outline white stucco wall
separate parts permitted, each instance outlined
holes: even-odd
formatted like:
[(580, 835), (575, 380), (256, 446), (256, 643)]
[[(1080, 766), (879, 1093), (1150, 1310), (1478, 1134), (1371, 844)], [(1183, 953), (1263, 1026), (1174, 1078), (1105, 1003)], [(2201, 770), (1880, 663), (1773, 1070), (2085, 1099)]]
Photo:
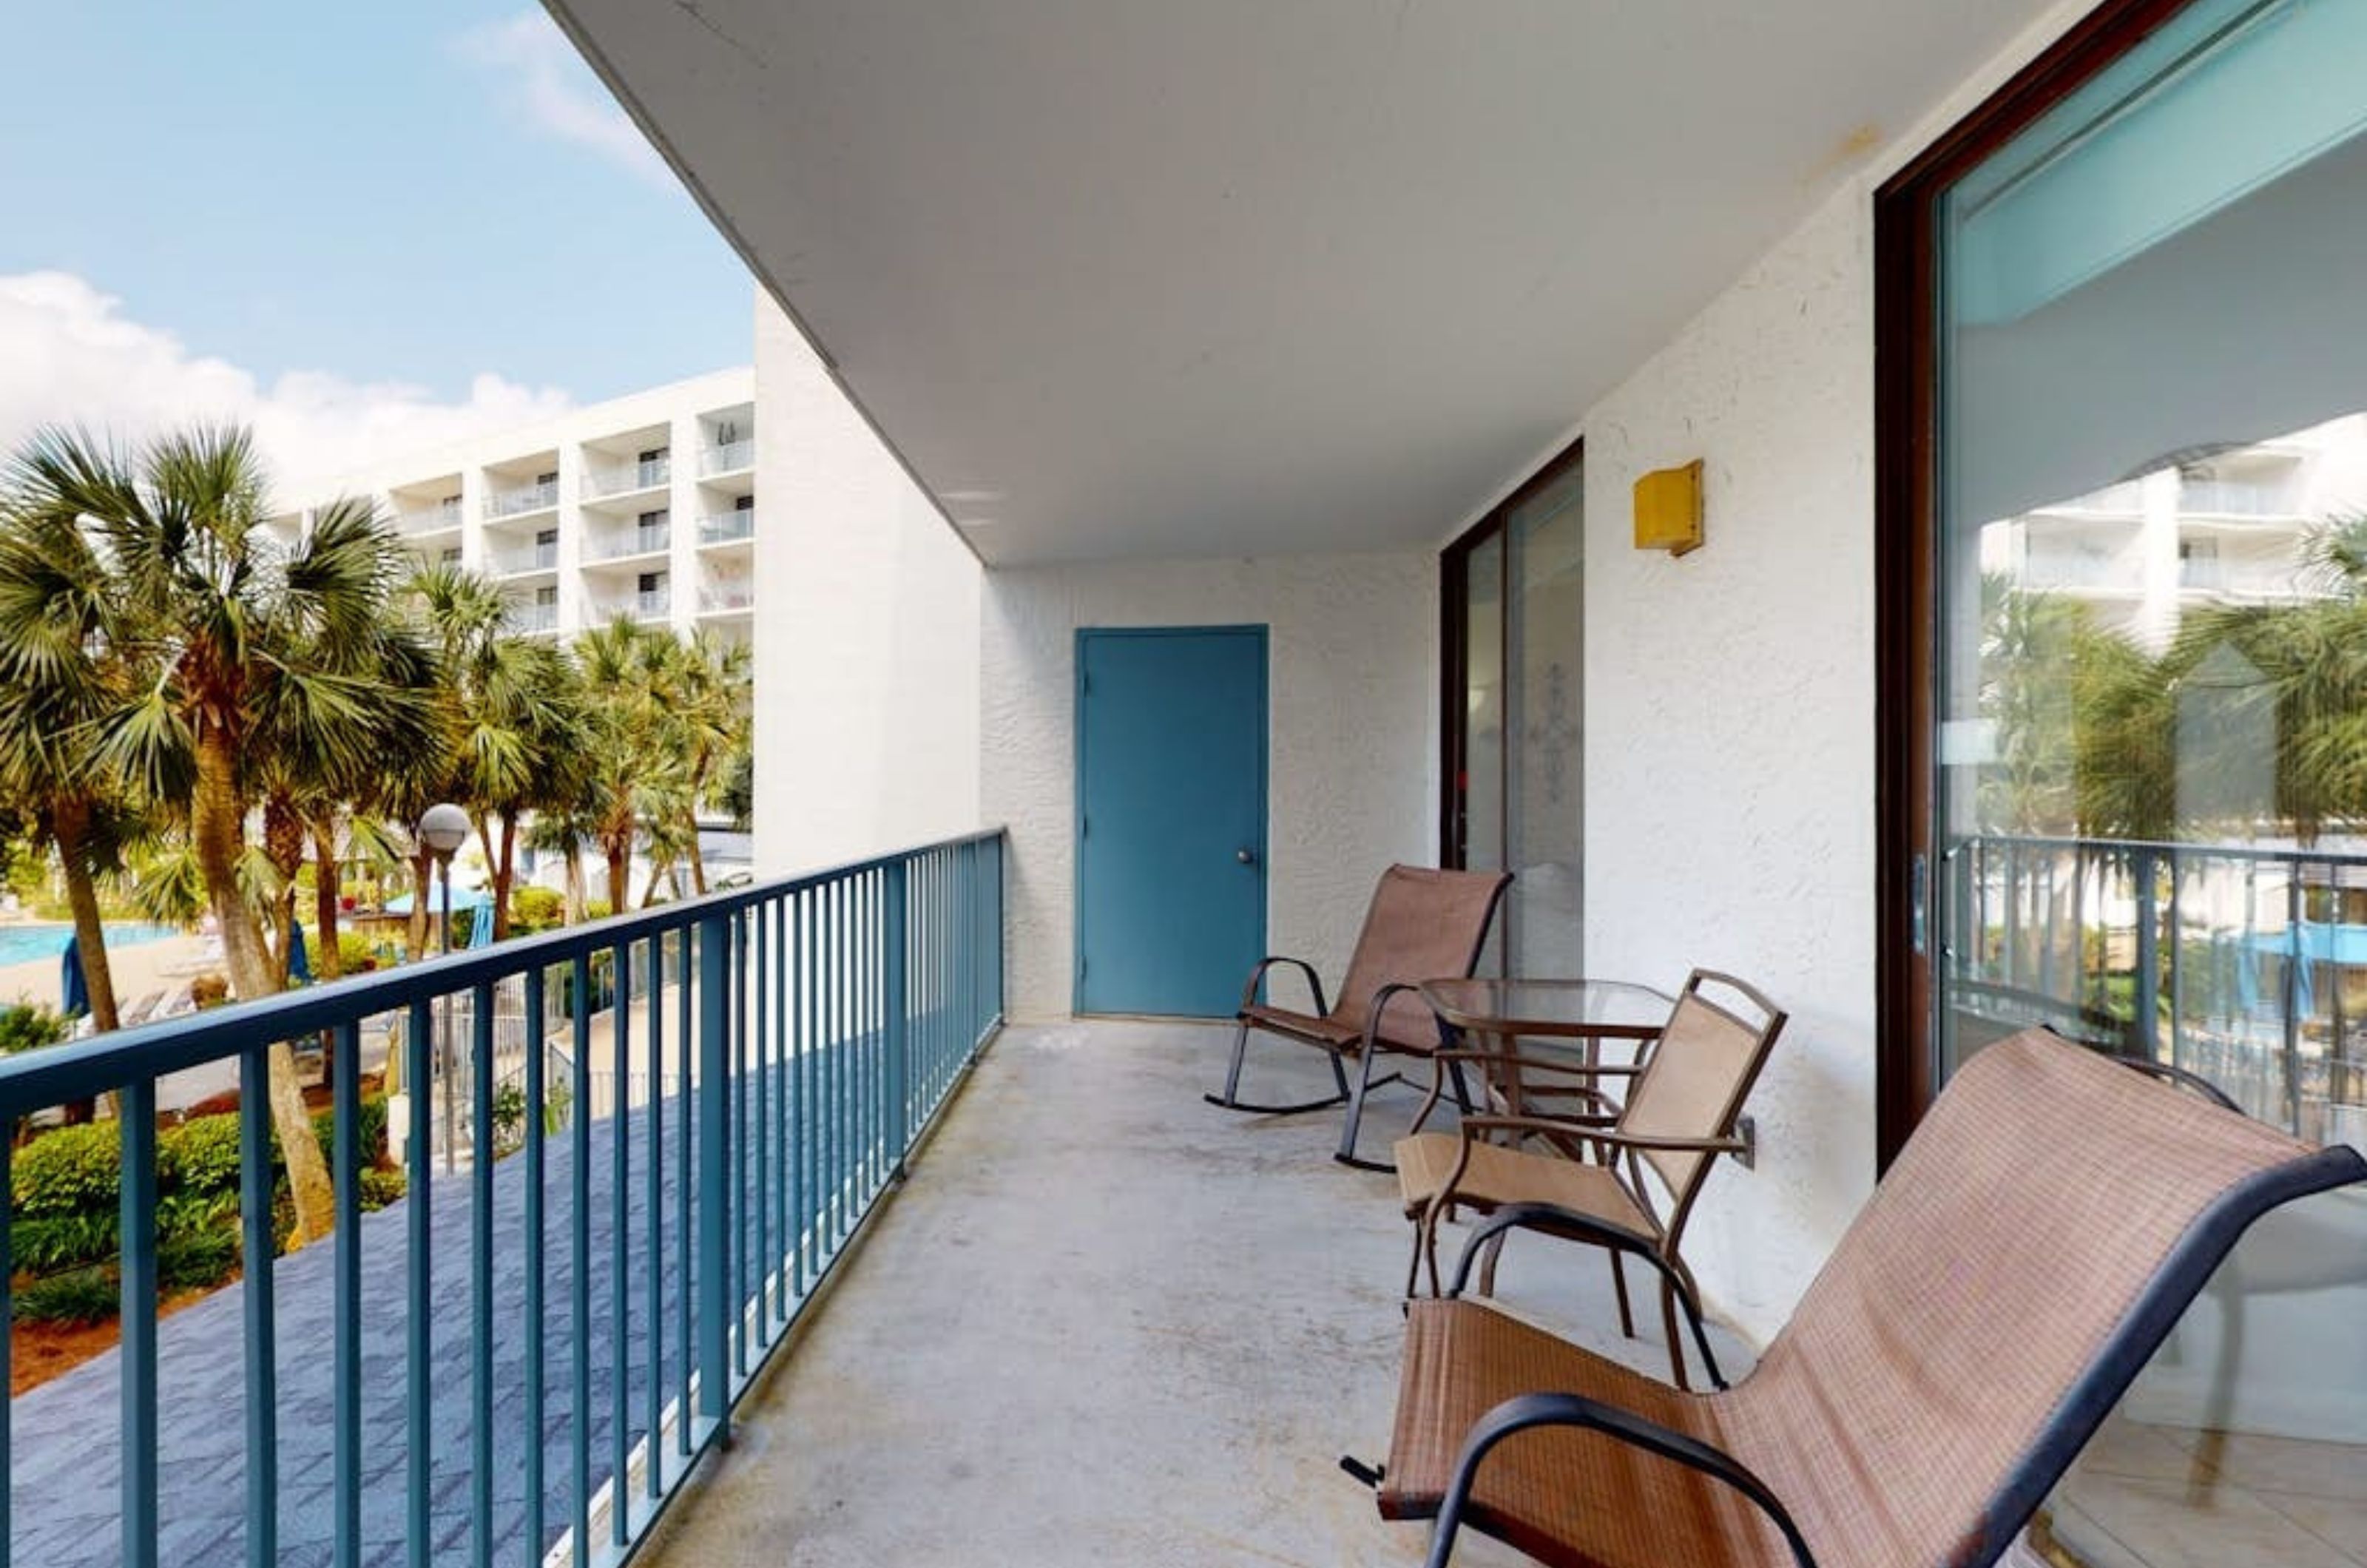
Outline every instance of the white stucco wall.
[(979, 622), (982, 570), (977, 560), (850, 404), (788, 318), (760, 290), (756, 305), (757, 490), (763, 513), (755, 569), (756, 795), (753, 856), (761, 875), (815, 868), (979, 828)]
[[(1698, 1208), (1687, 1251), (1709, 1296), (1751, 1332), (1771, 1332), (1872, 1185), (1874, 1167), (1872, 355), (1871, 227), (1859, 198), (1825, 209), (1588, 417), (1587, 954), (1597, 973), (1675, 986), (1695, 964), (1733, 972), (1767, 990), (1792, 1016), (1753, 1102), (1762, 1154), (1754, 1172), (1725, 1164)], [(1640, 472), (1705, 458), (1706, 547), (1681, 559), (1632, 548), (1632, 486)]]
[(1426, 862), (1435, 853), (1437, 561), (1426, 553), (1151, 563), (1133, 562), (999, 570), (986, 578), (982, 636), (982, 815), (1010, 827), (1008, 1011), (1015, 1018), (1065, 1017), (1072, 1004), (1074, 634), (1079, 627), (1264, 624), (1269, 629), (1268, 950), (1309, 957), (1331, 977), (1344, 965), (1377, 873), (1391, 861)]
[[(1769, 991), (1792, 1017), (1752, 1102), (1761, 1152), (1753, 1171), (1722, 1161), (1696, 1212), (1686, 1248), (1714, 1310), (1756, 1338), (1772, 1337), (1871, 1189), (1874, 1178), (1875, 946), (1873, 197), (1878, 185), (2076, 19), (2084, 6), (2057, 10), (1879, 154), (1581, 420), (1588, 467), (1586, 953), (1594, 972), (1674, 985), (1695, 964), (1736, 972)], [(1645, 470), (1704, 459), (1705, 547), (1681, 559), (1632, 548), (1632, 484)]]

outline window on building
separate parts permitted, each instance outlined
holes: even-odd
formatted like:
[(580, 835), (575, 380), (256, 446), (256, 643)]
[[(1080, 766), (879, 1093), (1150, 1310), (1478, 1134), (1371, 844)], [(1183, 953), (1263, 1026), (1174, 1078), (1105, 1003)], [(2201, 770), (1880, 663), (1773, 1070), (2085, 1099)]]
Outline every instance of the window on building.
[(1578, 976), (1582, 970), (1582, 463), (1573, 446), (1447, 549), (1442, 562), (1446, 640), (1441, 836), (1444, 863), (1474, 869), (1509, 868), (1517, 873), (1484, 961), (1501, 973)]

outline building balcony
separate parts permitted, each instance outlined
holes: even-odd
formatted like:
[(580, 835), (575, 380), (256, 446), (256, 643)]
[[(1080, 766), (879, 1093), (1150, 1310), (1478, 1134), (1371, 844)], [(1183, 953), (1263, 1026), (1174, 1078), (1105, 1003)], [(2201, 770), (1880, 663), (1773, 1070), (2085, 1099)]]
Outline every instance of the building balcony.
[(698, 541), (702, 548), (751, 541), (754, 531), (755, 516), (753, 508), (742, 508), (700, 517)]
[(2187, 480), (2180, 488), (2179, 509), (2181, 514), (2236, 519), (2259, 523), (2282, 522), (2298, 525), (2305, 520), (2295, 509), (2293, 486), (2289, 482), (2250, 482), (2228, 479)]
[(619, 615), (638, 619), (664, 619), (672, 614), (671, 585), (630, 592), (595, 597), (588, 603), (587, 608), (593, 620), (605, 620)]
[[(821, 1561), (1078, 1564), (1156, 1560), (1412, 1562), (1424, 1532), (1382, 1522), (1334, 1459), (1386, 1451), (1399, 1372), (1399, 1298), (1412, 1243), (1392, 1178), (1334, 1165), (1331, 1119), (1237, 1115), (1199, 1102), (1222, 1079), (1230, 1028), (1186, 1021), (1003, 1022), (1005, 839), (996, 831), (158, 1025), (91, 1047), (0, 1062), (0, 1117), (109, 1091), (138, 1119), (164, 1074), (203, 1067), (247, 1074), (241, 1178), (253, 1202), (245, 1279), (159, 1323), (151, 1294), (128, 1287), (124, 1346), (14, 1402), (14, 1546), (24, 1562), (138, 1561), (160, 1539), (171, 1562), (325, 1560), (391, 1568), (432, 1536), (431, 1560), (669, 1565), (753, 1561), (792, 1541)], [(363, 1072), (392, 1071), (390, 1124), (407, 1193), (378, 1213), (361, 1212), (359, 1077), (339, 1078), (336, 1236), (271, 1259), (263, 1047), (326, 1032)], [(1666, 1370), (1656, 1323), (1625, 1339), (1599, 1254), (1544, 1244), (1513, 1249), (1498, 1293), (1510, 1307), (1649, 1377)], [(2214, 1455), (2217, 1507), (2253, 1507), (2253, 1490), (2339, 1508), (2349, 1450), (2231, 1436)], [(2054, 1506), (2110, 1519), (2131, 1461), (2188, 1483), (2192, 1432), (2121, 1415)], [(1332, 1088), (1319, 1054), (1271, 1043), (1254, 1059), (1262, 1094), (1314, 1100)], [(151, 1236), (163, 1191), (152, 1138), (124, 1141), (125, 1235)], [(1999, 887), (2048, 855), (2129, 856), (2180, 848), (1991, 840), (1979, 851)], [(1371, 1108), (1376, 1135), (1416, 1103), (1402, 1087)], [(1712, 1325), (1719, 1361), (1742, 1373), (1750, 1348)], [(1475, 1541), (1455, 1558), (1477, 1567), (1524, 1560)], [(125, 1278), (153, 1280), (157, 1247), (137, 1242)], [(125, 1432), (132, 1463), (90, 1434)]]
[(750, 437), (705, 448), (701, 451), (699, 470), (701, 477), (715, 477), (753, 468), (755, 452), (755, 441)]
[(527, 636), (549, 634), (557, 631), (558, 609), (554, 604), (515, 604), (504, 613), (504, 627), (513, 635)]
[(491, 559), (495, 575), (508, 577), (531, 575), (555, 570), (559, 564), (559, 547), (555, 541), (496, 552)]
[(544, 481), (520, 487), (493, 491), (487, 495), (484, 505), (485, 514), (490, 519), (507, 518), (557, 508), (560, 489), (555, 481)]
[(671, 524), (635, 528), (622, 533), (593, 536), (585, 543), (586, 562), (601, 563), (668, 553), (672, 543)]
[(582, 480), (583, 494), (588, 498), (607, 498), (665, 487), (671, 482), (672, 468), (670, 457), (662, 457), (605, 469), (587, 469)]
[(460, 502), (455, 498), (430, 507), (399, 511), (393, 514), (393, 525), (398, 532), (407, 536), (429, 535), (459, 529), (463, 521), (463, 509)]
[(699, 591), (699, 613), (703, 615), (742, 614), (752, 610), (754, 597), (753, 583), (735, 581), (708, 585)]

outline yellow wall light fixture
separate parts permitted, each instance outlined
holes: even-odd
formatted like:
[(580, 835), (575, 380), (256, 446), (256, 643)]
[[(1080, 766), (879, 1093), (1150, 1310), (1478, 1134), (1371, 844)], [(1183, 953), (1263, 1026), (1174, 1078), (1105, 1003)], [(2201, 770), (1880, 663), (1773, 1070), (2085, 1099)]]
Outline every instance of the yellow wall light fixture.
[(1643, 550), (1665, 549), (1674, 556), (1685, 555), (1704, 544), (1703, 488), (1704, 462), (1697, 460), (1683, 466), (1648, 472), (1637, 480), (1634, 489), (1634, 547)]

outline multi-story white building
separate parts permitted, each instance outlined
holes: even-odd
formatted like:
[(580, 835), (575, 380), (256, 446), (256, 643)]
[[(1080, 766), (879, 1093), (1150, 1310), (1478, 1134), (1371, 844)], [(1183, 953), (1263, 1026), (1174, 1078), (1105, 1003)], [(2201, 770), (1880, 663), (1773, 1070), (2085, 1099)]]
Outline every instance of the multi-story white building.
[(2175, 635), (2182, 607), (2193, 604), (2290, 600), (2323, 590), (2308, 574), (2305, 546), (2312, 529), (2367, 508), (2367, 414), (2351, 414), (2268, 441), (2184, 454), (2145, 475), (1990, 524), (1981, 531), (1981, 566), (2025, 588), (2044, 590), (2090, 604), (2101, 626), (2124, 631), (2157, 651)]
[(514, 626), (523, 632), (565, 636), (619, 614), (684, 630), (704, 626), (744, 641), (751, 632), (756, 527), (754, 372), (742, 367), (590, 405), (539, 423), (427, 451), (413, 452), (299, 488), (295, 506), (273, 521), (291, 539), (313, 511), (343, 496), (373, 499), (423, 562), (454, 561), (497, 580), (512, 604)]

